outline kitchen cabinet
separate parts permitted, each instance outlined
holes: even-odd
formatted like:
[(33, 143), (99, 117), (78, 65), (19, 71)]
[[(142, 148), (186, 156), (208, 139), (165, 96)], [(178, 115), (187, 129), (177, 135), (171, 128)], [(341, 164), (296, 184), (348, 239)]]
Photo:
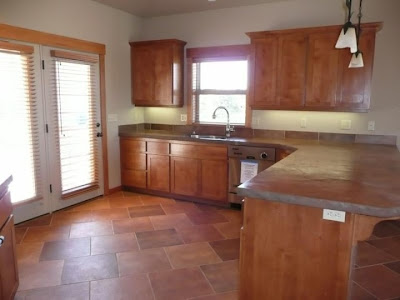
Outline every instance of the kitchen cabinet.
[(172, 182), (171, 192), (174, 193), (214, 201), (227, 202), (228, 174), (228, 167), (227, 146), (210, 145), (199, 143), (183, 144), (176, 142), (171, 143), (171, 184)]
[(357, 111), (366, 111), (370, 105), (370, 96), (375, 44), (375, 31), (371, 29), (367, 30), (365, 29), (362, 33), (360, 41), (360, 48), (363, 52), (364, 68), (348, 68), (348, 65), (351, 58), (349, 51), (341, 51), (339, 59), (339, 77), (336, 107), (345, 110), (351, 109)]
[(179, 141), (169, 141), (154, 139), (127, 137), (120, 137), (121, 155), (121, 176), (122, 186), (135, 189), (141, 192), (148, 192), (176, 198), (224, 202), (228, 203), (227, 195), (228, 189), (228, 164), (227, 147), (224, 145), (218, 145), (202, 143)]
[(201, 196), (204, 198), (219, 201), (226, 201), (227, 194), (228, 176), (228, 172), (227, 161), (223, 160), (201, 160)]
[(309, 39), (309, 54), (307, 80), (306, 89), (307, 87), (306, 107), (315, 108), (326, 108), (328, 109), (335, 106), (336, 102), (336, 97), (338, 85), (339, 67), (339, 60), (340, 52), (332, 46), (336, 43), (338, 37), (336, 32), (330, 32), (328, 33), (320, 33), (310, 34)]
[(179, 157), (171, 157), (171, 192), (175, 194), (183, 195), (188, 196), (198, 196), (200, 193), (200, 173), (201, 163), (198, 159)]
[(254, 109), (340, 111), (363, 112), (368, 111), (370, 104), (370, 95), (376, 32), (381, 29), (383, 23), (370, 23), (362, 25), (363, 29), (360, 41), (360, 48), (363, 52), (364, 68), (348, 68), (351, 56), (349, 49), (335, 49), (335, 44), (342, 26), (331, 26), (247, 33), (251, 39), (251, 45), (249, 99), (250, 106)]
[(173, 39), (165, 40), (134, 42), (130, 42), (131, 49), (132, 103), (138, 106), (183, 106), (183, 68), (184, 50), (185, 42)]
[(13, 216), (11, 216), (8, 220), (4, 226), (0, 231), (0, 236), (3, 240), (3, 241), (0, 247), (0, 299), (12, 299), (17, 289), (18, 285), (18, 274), (16, 252), (14, 226)]
[(137, 140), (129, 138), (120, 138), (120, 148), (121, 170), (121, 182), (123, 186), (129, 186), (141, 188), (147, 188), (146, 171), (147, 166), (146, 163), (146, 142), (142, 140)]
[(170, 192), (170, 174), (169, 169), (170, 165), (169, 158), (169, 143), (165, 142), (160, 142), (148, 141), (147, 144), (147, 189), (165, 192)]
[(14, 218), (12, 214), (12, 207), (10, 195), (8, 191), (8, 185), (11, 181), (11, 176), (5, 181), (0, 183), (0, 299), (9, 300), (13, 299), (19, 284), (16, 250), (16, 245), (14, 227)]

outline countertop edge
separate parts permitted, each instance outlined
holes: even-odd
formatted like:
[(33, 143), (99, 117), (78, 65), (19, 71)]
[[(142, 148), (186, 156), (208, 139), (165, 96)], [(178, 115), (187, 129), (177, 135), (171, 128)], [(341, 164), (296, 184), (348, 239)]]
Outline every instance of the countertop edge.
[(252, 189), (242, 188), (239, 185), (238, 190), (238, 195), (250, 198), (254, 198), (265, 201), (281, 202), (283, 203), (313, 207), (324, 209), (329, 209), (370, 216), (384, 218), (400, 217), (400, 207), (387, 209), (388, 208), (381, 208), (372, 206), (356, 204), (325, 199), (313, 198), (295, 195), (277, 193), (266, 191), (257, 191)]

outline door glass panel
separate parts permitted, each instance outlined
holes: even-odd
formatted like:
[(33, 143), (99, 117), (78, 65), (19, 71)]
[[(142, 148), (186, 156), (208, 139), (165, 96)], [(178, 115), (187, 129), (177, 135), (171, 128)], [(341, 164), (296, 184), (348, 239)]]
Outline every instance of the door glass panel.
[(55, 71), (57, 108), (54, 110), (57, 114), (58, 124), (57, 136), (59, 147), (59, 155), (61, 174), (61, 181), (62, 195), (65, 196), (76, 191), (93, 187), (98, 187), (99, 176), (97, 148), (96, 127), (96, 81), (95, 83), (94, 65), (88, 63), (75, 61), (55, 60)]
[(38, 123), (39, 114), (36, 101), (36, 94), (34, 86), (34, 73), (32, 53), (24, 53), (16, 49), (12, 51), (2, 50), (0, 46), (0, 146), (1, 168), (10, 172), (14, 178), (10, 188), (13, 203), (41, 198), (40, 154)]

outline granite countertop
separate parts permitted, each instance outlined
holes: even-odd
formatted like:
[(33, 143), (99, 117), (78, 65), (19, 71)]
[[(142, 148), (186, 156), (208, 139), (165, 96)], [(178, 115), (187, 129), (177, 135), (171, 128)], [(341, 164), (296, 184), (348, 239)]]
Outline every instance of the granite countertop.
[(267, 146), (296, 150), (287, 157), (240, 186), (238, 191), (241, 196), (248, 197), (343, 211), (385, 218), (400, 217), (400, 153), (395, 146), (330, 142), (301, 140), (257, 138), (235, 138), (225, 141), (202, 141), (191, 138), (187, 135), (176, 133), (143, 131), (137, 132), (121, 131), (119, 136), (128, 136), (198, 142), (230, 144), (238, 145)]

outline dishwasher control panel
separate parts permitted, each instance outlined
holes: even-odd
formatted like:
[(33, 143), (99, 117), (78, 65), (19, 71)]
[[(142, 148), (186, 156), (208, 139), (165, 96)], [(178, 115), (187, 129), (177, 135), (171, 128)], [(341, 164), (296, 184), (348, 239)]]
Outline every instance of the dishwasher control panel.
[(228, 155), (230, 158), (245, 159), (260, 160), (271, 161), (275, 161), (275, 148), (254, 147), (248, 146), (229, 146), (228, 151)]

